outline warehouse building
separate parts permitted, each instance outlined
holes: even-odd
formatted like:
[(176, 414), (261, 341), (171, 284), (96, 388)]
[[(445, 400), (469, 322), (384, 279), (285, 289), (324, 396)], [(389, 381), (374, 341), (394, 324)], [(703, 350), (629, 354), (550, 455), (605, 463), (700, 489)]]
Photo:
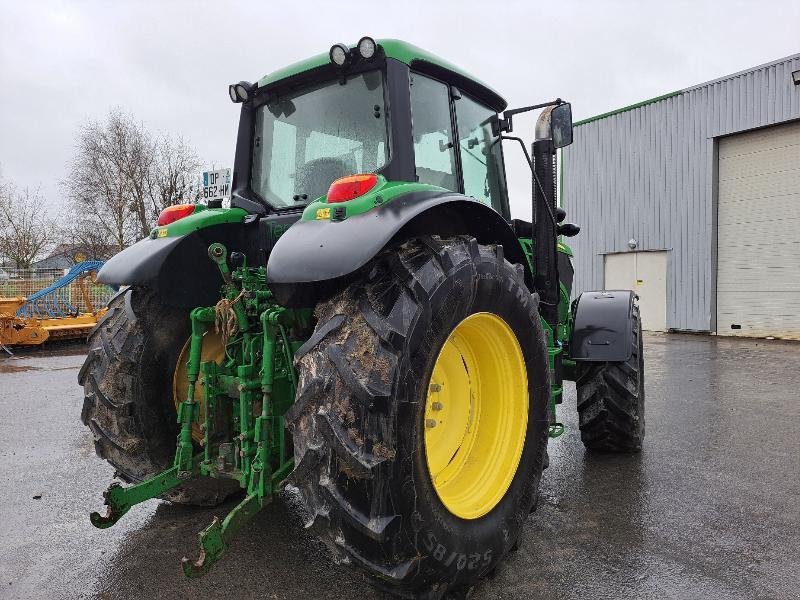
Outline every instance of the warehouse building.
[(570, 220), (582, 226), (581, 234), (568, 240), (575, 252), (575, 292), (596, 289), (635, 289), (639, 295), (645, 329), (713, 332), (722, 335), (770, 336), (800, 339), (800, 53), (780, 60), (575, 123), (574, 144), (562, 150), (562, 203)]

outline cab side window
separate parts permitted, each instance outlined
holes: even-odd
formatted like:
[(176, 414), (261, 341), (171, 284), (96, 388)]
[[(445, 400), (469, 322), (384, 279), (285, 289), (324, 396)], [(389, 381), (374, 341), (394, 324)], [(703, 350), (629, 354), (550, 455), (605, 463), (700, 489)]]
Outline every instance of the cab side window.
[(412, 127), (417, 177), (419, 182), (431, 184), (458, 192), (454, 146), (454, 138), (452, 128), (448, 85), (415, 73), (412, 76), (411, 93)]
[(458, 129), (458, 144), (462, 170), (465, 194), (492, 206), (502, 214), (505, 201), (505, 191), (504, 168), (502, 160), (501, 145), (492, 131), (492, 123), (496, 118), (495, 112), (464, 95), (455, 101)]

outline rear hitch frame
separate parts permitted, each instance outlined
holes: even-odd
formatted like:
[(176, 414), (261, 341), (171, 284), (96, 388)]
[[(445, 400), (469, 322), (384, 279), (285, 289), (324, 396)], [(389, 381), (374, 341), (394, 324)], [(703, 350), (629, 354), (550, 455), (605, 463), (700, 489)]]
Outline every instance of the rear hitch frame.
[[(104, 494), (106, 513), (91, 512), (90, 519), (93, 526), (104, 529), (112, 526), (136, 504), (161, 496), (192, 477), (233, 478), (246, 492), (245, 498), (222, 519), (215, 515), (211, 524), (198, 534), (199, 552), (196, 559), (182, 558), (182, 570), (189, 579), (202, 576), (225, 554), (237, 534), (269, 502), (293, 468), (293, 457), (286, 450), (283, 415), (295, 398), (297, 379), (292, 359), (300, 342), (290, 340), (286, 329), (291, 325), (309, 326), (311, 310), (291, 310), (278, 306), (266, 286), (266, 273), (264, 267), (252, 268), (242, 265), (231, 271), (227, 262), (228, 251), (222, 244), (215, 243), (208, 247), (209, 258), (216, 263), (225, 282), (221, 299), (216, 306), (196, 308), (190, 312), (191, 326), (187, 397), (178, 405), (177, 420), (180, 425), (173, 466), (144, 481), (126, 487), (113, 482)], [(203, 337), (211, 328), (222, 329), (226, 351), (222, 366), (213, 361), (201, 362)], [(203, 437), (198, 452), (192, 438), (192, 426), (200, 420), (200, 408), (195, 389), (201, 372), (204, 376), (202, 395), (206, 408), (201, 429)], [(227, 430), (215, 421), (216, 408), (227, 400)], [(226, 460), (232, 447), (234, 464), (230, 466)], [(280, 387), (275, 398), (272, 390), (277, 383)]]

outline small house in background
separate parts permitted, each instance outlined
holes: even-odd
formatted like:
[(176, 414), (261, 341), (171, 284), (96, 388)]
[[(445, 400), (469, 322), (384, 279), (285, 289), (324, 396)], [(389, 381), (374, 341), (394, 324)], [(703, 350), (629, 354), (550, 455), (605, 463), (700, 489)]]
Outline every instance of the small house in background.
[(68, 269), (81, 262), (88, 260), (107, 260), (118, 251), (117, 247), (113, 245), (88, 247), (78, 244), (58, 244), (51, 252), (48, 256), (40, 260), (33, 262), (31, 268), (37, 271), (41, 271), (55, 269)]

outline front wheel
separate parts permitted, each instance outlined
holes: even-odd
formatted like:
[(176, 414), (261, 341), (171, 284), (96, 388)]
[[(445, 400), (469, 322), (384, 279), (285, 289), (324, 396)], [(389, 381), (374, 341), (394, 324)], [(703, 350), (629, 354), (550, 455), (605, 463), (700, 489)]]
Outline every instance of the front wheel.
[(579, 424), (582, 441), (588, 450), (604, 452), (640, 453), (645, 433), (645, 404), (643, 343), (639, 307), (634, 305), (631, 317), (632, 354), (627, 361), (589, 364), (576, 379), (578, 402)]
[(547, 444), (549, 377), (545, 340), (538, 313), (537, 300), (526, 288), (521, 271), (503, 259), (502, 247), (479, 246), (473, 238), (416, 239), (380, 256), (366, 276), (317, 308), (318, 323), (314, 335), (295, 355), (300, 378), (296, 403), (286, 416), (294, 438), (296, 468), (291, 479), (314, 525), (338, 556), (367, 571), (381, 587), (405, 596), (440, 597), (451, 591), (463, 591), (498, 564), (514, 545), (535, 500)]

